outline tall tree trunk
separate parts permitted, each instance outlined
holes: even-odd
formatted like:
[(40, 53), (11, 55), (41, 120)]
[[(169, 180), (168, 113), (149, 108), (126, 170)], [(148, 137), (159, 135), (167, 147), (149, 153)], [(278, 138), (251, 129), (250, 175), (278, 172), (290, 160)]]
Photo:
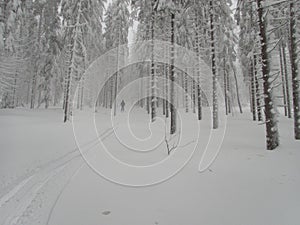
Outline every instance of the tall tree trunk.
[[(146, 78), (148, 79), (147, 86), (147, 101), (146, 106), (148, 115), (149, 114), (151, 114), (151, 97), (150, 99), (151, 92), (150, 88), (151, 77)], [(151, 63), (149, 68), (149, 66), (147, 63), (147, 74), (149, 74), (149, 70), (151, 73)]]
[(113, 98), (114, 106), (114, 116), (116, 116), (117, 110), (117, 102), (118, 86), (118, 81), (119, 75), (118, 77), (119, 72), (118, 71), (119, 69), (117, 68), (117, 72), (115, 73), (114, 88), (114, 94)]
[(31, 93), (31, 97), (30, 108), (33, 109), (34, 109), (35, 105), (36, 90), (36, 86), (37, 72), (34, 72), (33, 78), (32, 78)]
[[(81, 93), (80, 106), (80, 110), (83, 110), (84, 94), (84, 80), (81, 80), (81, 91), (80, 89)], [(105, 103), (107, 104), (107, 102)], [(107, 105), (106, 106), (107, 109)]]
[(287, 104), (286, 89), (285, 83), (286, 85), (285, 78), (283, 63), (282, 48), (282, 43), (281, 43), (278, 50), (279, 50), (279, 54), (280, 68), (282, 84), (283, 104), (284, 102), (284, 112), (285, 116), (288, 116)]
[(69, 109), (70, 105), (69, 101), (71, 89), (71, 84), (72, 80), (71, 82), (72, 70), (73, 70), (71, 66), (70, 66), (68, 70), (67, 81), (65, 101), (64, 112), (64, 122), (68, 122), (67, 121), (69, 118), (69, 112), (70, 114)]
[(226, 72), (227, 76), (226, 75), (227, 83), (226, 81), (227, 85), (227, 96), (228, 110), (229, 115), (232, 111), (232, 102), (233, 104), (232, 98), (233, 100), (232, 95), (230, 78), (229, 74), (230, 75), (228, 71)]
[(197, 101), (198, 105), (198, 120), (202, 120), (202, 101), (201, 90), (199, 82), (197, 82), (197, 95), (198, 103)]
[(251, 100), (252, 106), (251, 104), (252, 110), (251, 110), (252, 112), (253, 120), (256, 121), (256, 95), (255, 84), (254, 67), (253, 58), (251, 58), (250, 63), (250, 74), (251, 90)]
[(224, 92), (225, 108), (225, 112), (227, 116), (228, 114), (228, 105), (227, 90), (227, 81), (226, 66), (225, 55), (224, 53), (223, 60), (223, 74), (224, 88)]
[(13, 94), (13, 108), (16, 108), (17, 106), (16, 100), (17, 100), (16, 94), (17, 90), (17, 73), (19, 72), (16, 71), (14, 78)]
[(193, 113), (196, 113), (196, 86), (195, 75), (195, 71), (193, 71), (192, 87), (192, 107)]
[(177, 129), (176, 119), (177, 119), (175, 103), (175, 87), (174, 89), (175, 81), (175, 37), (175, 14), (173, 11), (171, 14), (171, 49), (170, 53), (171, 57), (171, 65), (170, 84), (170, 108), (171, 118), (170, 133), (174, 135)]
[(156, 91), (157, 86), (156, 79), (156, 74), (154, 58), (154, 37), (155, 21), (154, 0), (151, 0), (151, 41), (151, 119), (153, 123), (156, 119), (156, 108), (157, 104)]
[(213, 1), (215, 0), (210, 0), (210, 30), (211, 50), (211, 57), (213, 81), (213, 129), (217, 129), (219, 127), (218, 114), (218, 104), (217, 85), (217, 79), (216, 60), (215, 46), (214, 27), (214, 6)]
[(297, 50), (296, 29), (296, 18), (295, 13), (296, 7), (294, 7), (294, 3), (292, 0), (290, 3), (290, 39), (291, 59), (292, 80), (293, 88), (293, 96), (294, 116), (294, 135), (296, 140), (300, 140), (300, 97), (299, 99), (300, 92), (299, 85), (298, 64), (297, 59), (298, 61)]
[(115, 84), (114, 89), (115, 87), (114, 94), (114, 116), (116, 116), (117, 112), (117, 102), (118, 88), (119, 70), (119, 62), (120, 58), (119, 60), (120, 54), (120, 44), (121, 44), (120, 40), (120, 36), (121, 28), (119, 27), (118, 41), (117, 52), (117, 69), (115, 77)]
[(109, 108), (112, 109), (113, 107), (113, 97), (114, 93), (113, 95), (114, 91), (113, 92), (114, 88), (114, 81), (113, 77), (115, 76), (111, 77), (109, 81), (110, 81), (110, 96), (108, 97), (110, 97), (109, 101), (110, 99), (109, 103), (110, 101)]
[[(166, 95), (165, 104), (165, 109), (166, 107), (165, 112), (166, 118), (170, 117), (169, 116), (169, 108), (170, 104), (169, 99), (169, 82), (170, 84), (169, 80), (170, 79), (169, 77), (169, 73), (170, 69), (169, 65), (165, 65), (165, 92), (166, 92), (165, 97)], [(168, 54), (169, 54), (168, 50), (167, 53)]]
[(139, 101), (141, 109), (142, 108), (144, 108), (144, 100), (145, 102), (144, 95), (144, 84), (143, 80), (144, 66), (142, 66), (139, 68), (138, 69), (140, 72), (140, 80), (141, 78), (140, 85), (140, 91), (141, 97)]
[(198, 24), (198, 12), (196, 12), (196, 22), (195, 20), (196, 28), (196, 44), (195, 42), (197, 58), (199, 65), (197, 65), (197, 96), (198, 114), (198, 120), (202, 120), (202, 100), (200, 84), (200, 64), (201, 60), (200, 51), (200, 39), (199, 34), (200, 36), (200, 30)]
[(261, 103), (260, 98), (261, 100), (260, 89), (260, 85), (258, 77), (258, 73), (257, 66), (258, 65), (257, 61), (257, 57), (258, 56), (254, 55), (254, 73), (255, 81), (256, 97), (257, 113), (258, 121), (262, 121), (262, 112)]
[(64, 113), (64, 122), (66, 122), (68, 121), (71, 114), (72, 114), (71, 109), (70, 99), (71, 97), (71, 92), (72, 78), (74, 73), (75, 57), (76, 45), (76, 41), (78, 37), (78, 27), (80, 22), (80, 18), (81, 4), (82, 4), (81, 0), (79, 0), (78, 5), (78, 14), (76, 18), (75, 27), (73, 30), (73, 36), (71, 42), (71, 51), (70, 62), (68, 70), (67, 79), (66, 93)]
[(266, 125), (266, 135), (267, 149), (272, 150), (279, 146), (279, 133), (277, 123), (276, 113), (274, 104), (273, 99), (273, 95), (272, 84), (270, 80), (270, 60), (268, 55), (267, 42), (266, 28), (267, 24), (266, 22), (266, 18), (264, 18), (264, 12), (262, 4), (262, 0), (257, 0), (257, 6), (260, 34), (261, 50), (262, 66), (264, 93)]
[(188, 79), (187, 68), (184, 74), (184, 82), (185, 98), (185, 110), (187, 114), (189, 111), (189, 101), (188, 86)]
[(287, 65), (286, 54), (285, 46), (283, 44), (282, 49), (283, 63), (285, 78), (286, 85), (285, 83), (286, 91), (286, 98), (287, 104), (288, 118), (292, 118), (291, 102), (290, 97), (290, 89), (288, 73)]
[(234, 66), (232, 62), (231, 65), (231, 66), (233, 70), (233, 73), (235, 81), (236, 92), (237, 98), (239, 108), (241, 115), (243, 112), (243, 111), (240, 99), (239, 88), (237, 76), (236, 72), (236, 68)]

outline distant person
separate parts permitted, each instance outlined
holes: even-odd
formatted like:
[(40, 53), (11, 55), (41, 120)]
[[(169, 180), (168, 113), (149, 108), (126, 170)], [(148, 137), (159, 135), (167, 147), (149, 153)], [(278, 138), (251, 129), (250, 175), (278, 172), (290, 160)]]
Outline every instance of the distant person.
[(125, 110), (125, 102), (126, 101), (122, 100), (121, 105), (121, 111), (124, 112)]

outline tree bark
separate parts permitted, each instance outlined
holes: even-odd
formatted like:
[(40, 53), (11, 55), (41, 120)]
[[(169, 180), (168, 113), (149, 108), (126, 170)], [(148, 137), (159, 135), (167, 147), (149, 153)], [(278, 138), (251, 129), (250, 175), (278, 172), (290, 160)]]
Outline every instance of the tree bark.
[(152, 122), (155, 122), (156, 118), (156, 109), (157, 105), (156, 90), (157, 87), (155, 86), (157, 85), (156, 80), (156, 75), (154, 57), (154, 38), (155, 20), (154, 1), (155, 0), (151, 0), (151, 41), (151, 118)]
[(262, 17), (264, 17), (264, 12), (262, 4), (262, 0), (256, 0), (257, 6), (259, 24), (261, 48), (262, 67), (264, 92), (264, 96), (266, 124), (266, 135), (267, 149), (272, 150), (279, 146), (279, 134), (276, 115), (275, 108), (273, 100), (273, 95), (272, 84), (270, 81), (270, 60), (268, 54), (267, 44), (266, 25), (267, 27), (266, 19)]
[(290, 39), (291, 59), (292, 80), (293, 92), (293, 96), (294, 116), (294, 135), (296, 140), (300, 140), (300, 101), (299, 96), (300, 92), (299, 87), (298, 63), (297, 60), (298, 56), (297, 55), (297, 50), (296, 29), (296, 21), (295, 12), (296, 8), (294, 7), (294, 3), (292, 0), (290, 3)]
[(262, 121), (262, 112), (261, 103), (260, 98), (261, 100), (260, 91), (260, 85), (258, 77), (257, 62), (257, 57), (258, 56), (254, 55), (254, 72), (256, 92), (256, 99), (257, 111), (257, 115), (258, 121)]
[(214, 28), (214, 15), (213, 10), (214, 12), (214, 6), (213, 1), (215, 0), (210, 0), (210, 30), (211, 50), (211, 55), (212, 71), (213, 79), (212, 77), (213, 83), (213, 129), (217, 129), (219, 127), (218, 114), (218, 105), (217, 86), (217, 80), (216, 61), (215, 45)]
[(254, 71), (254, 67), (253, 58), (251, 58), (250, 63), (250, 74), (251, 78), (250, 76), (251, 88), (251, 100), (252, 106), (251, 104), (252, 109), (252, 113), (253, 121), (256, 121), (256, 97), (255, 82)]
[(170, 86), (170, 105), (171, 121), (170, 134), (175, 134), (177, 129), (176, 122), (177, 116), (175, 104), (175, 87), (174, 89), (175, 81), (175, 37), (175, 14), (173, 11), (171, 14), (171, 49), (170, 53), (171, 57), (171, 62)]
[(282, 48), (282, 44), (280, 44), (279, 48), (279, 52), (280, 68), (281, 75), (282, 87), (283, 100), (284, 106), (284, 112), (285, 116), (288, 116), (287, 104), (286, 85), (285, 87), (286, 82), (285, 81), (285, 77), (283, 63)]
[(291, 102), (290, 97), (290, 88), (288, 72), (287, 66), (286, 53), (285, 47), (283, 44), (282, 48), (283, 62), (283, 63), (285, 78), (286, 85), (285, 83), (286, 91), (286, 98), (287, 104), (288, 118), (292, 118)]
[(243, 112), (243, 111), (240, 99), (239, 88), (238, 81), (236, 73), (236, 69), (233, 64), (232, 62), (232, 66), (231, 64), (233, 71), (233, 73), (235, 81), (236, 90), (237, 98), (239, 108), (241, 115)]
[(223, 60), (223, 74), (224, 88), (224, 92), (225, 108), (225, 112), (227, 116), (228, 114), (228, 105), (227, 90), (227, 81), (226, 66), (225, 55), (224, 53)]

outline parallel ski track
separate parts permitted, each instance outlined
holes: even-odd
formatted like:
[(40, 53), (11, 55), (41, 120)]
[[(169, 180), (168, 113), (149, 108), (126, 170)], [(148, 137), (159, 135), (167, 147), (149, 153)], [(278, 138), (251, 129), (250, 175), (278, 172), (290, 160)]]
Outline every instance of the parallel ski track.
[[(76, 159), (82, 156), (77, 147), (71, 151), (56, 159), (50, 161), (43, 165), (33, 172), (29, 174), (16, 185), (7, 193), (3, 195), (0, 199), (0, 216), (1, 214), (1, 209), (5, 207), (15, 196), (29, 184), (31, 186), (21, 198), (20, 203), (14, 212), (12, 212), (10, 216), (7, 217), (5, 221), (2, 225), (12, 225), (16, 223), (18, 219), (25, 211), (30, 205), (39, 191), (60, 173), (62, 173), (67, 166)], [(88, 152), (100, 143), (99, 138), (102, 141), (114, 133), (114, 128), (108, 128), (98, 137), (90, 141), (83, 145), (83, 148), (87, 148), (84, 153)], [(63, 192), (68, 185), (75, 176), (84, 165), (84, 160), (77, 168), (73, 174), (69, 178), (67, 182), (60, 191), (55, 201), (50, 210), (47, 221), (47, 225), (49, 223), (52, 213), (57, 203)], [(35, 178), (35, 177), (42, 176), (42, 181), (30, 184)]]

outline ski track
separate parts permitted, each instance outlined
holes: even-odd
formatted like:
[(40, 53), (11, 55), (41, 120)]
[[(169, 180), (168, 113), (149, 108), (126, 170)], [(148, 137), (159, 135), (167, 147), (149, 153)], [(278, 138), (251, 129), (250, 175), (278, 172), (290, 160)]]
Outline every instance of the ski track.
[(25, 179), (20, 183), (13, 188), (9, 193), (3, 196), (0, 200), (0, 208), (12, 198), (17, 194), (19, 190), (23, 188), (33, 177), (33, 175), (31, 176), (30, 177)]
[(3, 225), (16, 225), (19, 219), (23, 214), (30, 206), (35, 198), (39, 192), (55, 175), (63, 170), (67, 165), (65, 165), (60, 167), (54, 171), (50, 171), (52, 172), (41, 182), (36, 183), (29, 193), (25, 194), (27, 195), (22, 198), (26, 200), (24, 200), (19, 204), (16, 210), (12, 215), (8, 217)]
[[(33, 172), (29, 174), (17, 184), (10, 188), (10, 190), (0, 198), (0, 218), (4, 219), (4, 223), (1, 225), (14, 225), (19, 224), (20, 219), (22, 216), (26, 216), (26, 212), (29, 210), (35, 199), (38, 195), (42, 193), (41, 190), (50, 183), (54, 181), (56, 176), (64, 172), (68, 166), (78, 158), (81, 158), (79, 165), (75, 164), (74, 170), (68, 178), (64, 186), (60, 189), (58, 194), (54, 203), (49, 210), (47, 221), (49, 223), (51, 216), (57, 202), (70, 182), (84, 165), (84, 161), (81, 157), (81, 153), (77, 147), (71, 151), (56, 159), (50, 161), (41, 166), (36, 168)], [(115, 128), (109, 128), (96, 138), (90, 141), (83, 145), (84, 152), (88, 152), (100, 143), (99, 139), (103, 140), (113, 134)], [(2, 215), (5, 210), (10, 207), (14, 209), (9, 213), (9, 216)], [(19, 193), (23, 194), (18, 199), (17, 197)], [(25, 193), (21, 193), (23, 191)]]

